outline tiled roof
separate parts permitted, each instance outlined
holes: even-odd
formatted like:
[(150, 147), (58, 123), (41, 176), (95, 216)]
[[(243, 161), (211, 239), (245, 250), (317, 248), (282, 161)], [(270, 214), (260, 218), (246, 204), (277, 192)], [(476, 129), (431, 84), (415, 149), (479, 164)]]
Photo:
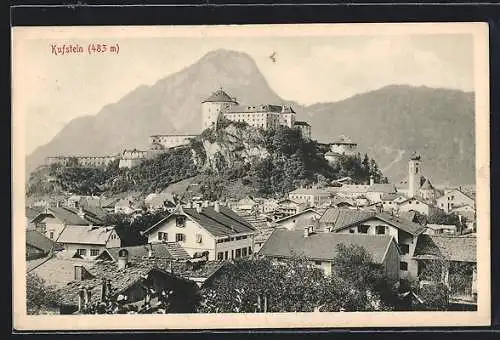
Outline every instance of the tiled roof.
[(301, 126), (310, 126), (310, 124), (306, 123), (308, 122), (302, 121), (295, 121), (294, 125)]
[(118, 258), (118, 253), (120, 249), (126, 249), (128, 252), (129, 259), (136, 258), (144, 258), (148, 257), (150, 246), (152, 249), (152, 253), (154, 258), (161, 259), (182, 260), (191, 258), (187, 252), (178, 244), (175, 242), (169, 242), (165, 243), (158, 243), (125, 247), (118, 247), (108, 248), (100, 255), (99, 255), (98, 259), (105, 256), (103, 254), (107, 252), (115, 262)]
[(371, 211), (357, 210), (337, 208), (330, 208), (323, 215), (320, 220), (320, 223), (325, 223), (334, 224), (333, 228), (334, 232), (343, 229), (355, 224), (369, 220), (374, 218), (379, 219), (397, 228), (413, 235), (418, 235), (424, 231), (424, 227), (419, 224), (413, 222), (396, 216), (392, 216), (386, 213), (378, 213)]
[(67, 225), (63, 230), (56, 241), (59, 243), (90, 244), (101, 245), (105, 245), (114, 229), (114, 227), (103, 227), (83, 226), (79, 226)]
[(102, 200), (101, 203), (101, 207), (104, 208), (114, 208), (115, 204), (121, 199), (117, 197), (111, 198), (107, 198)]
[(25, 210), (25, 216), (27, 217), (28, 221), (30, 221), (36, 217), (41, 213), (43, 212), (43, 209), (38, 209), (30, 207), (26, 207)]
[(319, 218), (320, 216), (320, 214), (314, 209), (311, 208), (304, 210), (292, 215), (287, 216), (280, 219), (275, 220), (275, 223), (278, 223), (292, 219), (296, 219), (299, 218), (304, 215), (310, 213), (312, 213)]
[(80, 259), (56, 257), (52, 257), (46, 261), (42, 264), (36, 267), (32, 270), (30, 272), (35, 274), (41, 278), (46, 281), (47, 285), (53, 285), (57, 287), (62, 287), (73, 280), (74, 280), (74, 265), (77, 264), (83, 265), (87, 270), (94, 266), (94, 262), (85, 261)]
[(46, 253), (50, 252), (54, 247), (55, 243), (50, 239), (41, 233), (35, 230), (27, 230), (26, 233), (26, 244), (36, 248)]
[(362, 185), (356, 184), (354, 185), (346, 184), (339, 187), (338, 187), (334, 190), (338, 193), (366, 193), (369, 187), (369, 185)]
[(338, 230), (350, 225), (363, 221), (375, 215), (375, 212), (362, 210), (358, 210), (338, 208), (331, 208), (327, 209), (320, 219), (320, 223), (324, 223), (333, 224), (333, 230)]
[(372, 256), (374, 263), (382, 263), (385, 257), (386, 251), (393, 239), (390, 235), (359, 235), (331, 233), (312, 233), (306, 238), (303, 231), (291, 231), (283, 229), (276, 229), (265, 243), (259, 252), (259, 254), (266, 256), (289, 258), (295, 256), (304, 256), (309, 259), (314, 260), (333, 260), (337, 253), (337, 244), (343, 244), (347, 245), (352, 244), (364, 247)]
[(387, 223), (392, 225), (397, 228), (415, 236), (420, 234), (426, 229), (422, 225), (413, 222), (404, 218), (401, 218), (396, 216), (392, 216), (387, 213), (383, 212), (384, 213), (377, 213), (375, 217)]
[(47, 216), (47, 215), (51, 215), (60, 220), (63, 224), (70, 225), (79, 225), (84, 226), (89, 225), (89, 222), (82, 218), (73, 210), (69, 208), (63, 207), (52, 207), (48, 209), (47, 213), (43, 212), (36, 219), (41, 219)]
[(421, 189), (426, 190), (430, 190), (434, 189), (434, 188), (429, 180), (430, 179), (425, 179), (425, 181), (420, 188)]
[(320, 195), (325, 196), (329, 196), (330, 194), (327, 190), (314, 188), (299, 188), (288, 193), (290, 194), (297, 195), (311, 195), (318, 196)]
[(397, 192), (396, 188), (394, 184), (386, 184), (376, 183), (368, 187), (367, 192), (376, 192), (389, 193), (393, 193), (395, 194)]
[(225, 102), (236, 103), (236, 101), (232, 98), (225, 92), (221, 89), (218, 90), (211, 94), (211, 96), (206, 99), (202, 101), (202, 103), (209, 102)]
[(392, 201), (399, 197), (402, 197), (402, 195), (395, 192), (391, 192), (393, 193), (383, 193), (381, 197), (381, 200), (384, 201)]
[(169, 193), (161, 193), (157, 194), (151, 194), (146, 197), (144, 201), (144, 203), (149, 205), (156, 206), (160, 206), (165, 204), (165, 202), (174, 202), (174, 199), (173, 194)]
[(427, 258), (440, 258), (445, 260), (467, 262), (476, 262), (476, 237), (464, 237), (442, 236), (428, 235), (424, 234), (419, 236), (414, 253), (414, 258), (426, 259)]
[(172, 272), (177, 275), (178, 275), (187, 279), (207, 279), (211, 277), (218, 271), (225, 266), (231, 264), (226, 261), (206, 261), (198, 267), (193, 266), (188, 263), (182, 262), (172, 262)]
[(411, 210), (410, 211), (406, 211), (402, 212), (399, 213), (399, 217), (406, 219), (406, 220), (414, 222), (415, 218), (417, 213), (415, 211)]
[(111, 295), (116, 295), (135, 284), (144, 276), (153, 271), (160, 271), (163, 275), (170, 276), (174, 279), (188, 281), (188, 280), (166, 271), (166, 265), (164, 260), (162, 267), (159, 266), (160, 262), (146, 260), (142, 261), (130, 261), (128, 267), (124, 269), (119, 269), (116, 264), (107, 262), (95, 263), (95, 265), (87, 269), (92, 277), (82, 281), (76, 281), (72, 280), (62, 287), (59, 291), (63, 297), (63, 303), (71, 305), (77, 304), (78, 298), (78, 293), (80, 286), (84, 286), (91, 291), (91, 302), (94, 303), (100, 301), (102, 283), (102, 279), (106, 279), (110, 280), (112, 291)]
[(215, 237), (221, 237), (244, 233), (250, 233), (255, 231), (255, 228), (243, 218), (227, 207), (220, 206), (220, 212), (215, 211), (214, 207), (203, 207), (200, 213), (194, 208), (182, 208), (182, 211), (177, 210), (154, 225), (144, 231), (145, 235), (155, 230), (169, 219), (174, 216), (180, 213), (184, 213)]

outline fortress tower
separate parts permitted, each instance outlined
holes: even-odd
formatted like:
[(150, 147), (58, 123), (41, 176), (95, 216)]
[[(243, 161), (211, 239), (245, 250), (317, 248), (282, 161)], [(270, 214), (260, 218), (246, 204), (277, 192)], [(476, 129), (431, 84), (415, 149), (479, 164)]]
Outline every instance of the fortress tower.
[(202, 131), (212, 126), (215, 126), (217, 122), (220, 112), (228, 110), (234, 105), (238, 105), (235, 99), (231, 97), (225, 92), (221, 88), (216, 91), (209, 97), (203, 101), (201, 105), (202, 109)]
[(419, 195), (420, 183), (421, 176), (420, 173), (420, 162), (421, 156), (414, 152), (409, 160), (408, 187), (408, 197), (415, 197)]

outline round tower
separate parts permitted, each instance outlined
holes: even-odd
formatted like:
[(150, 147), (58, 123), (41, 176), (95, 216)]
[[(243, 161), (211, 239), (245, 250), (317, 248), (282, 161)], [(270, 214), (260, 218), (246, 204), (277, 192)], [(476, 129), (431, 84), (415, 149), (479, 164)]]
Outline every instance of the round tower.
[(408, 186), (408, 197), (414, 197), (418, 196), (418, 194), (420, 187), (420, 165), (421, 159), (419, 154), (413, 153), (409, 160)]
[(221, 88), (215, 92), (201, 103), (202, 111), (202, 131), (213, 126), (215, 126), (219, 117), (220, 113), (231, 108), (232, 105), (236, 105), (238, 104), (235, 99), (231, 97), (225, 92)]

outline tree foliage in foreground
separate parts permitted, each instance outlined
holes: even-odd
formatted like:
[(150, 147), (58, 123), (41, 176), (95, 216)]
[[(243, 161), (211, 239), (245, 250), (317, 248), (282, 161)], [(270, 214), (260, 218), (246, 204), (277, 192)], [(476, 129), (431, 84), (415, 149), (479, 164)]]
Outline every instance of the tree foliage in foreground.
[(208, 313), (219, 312), (258, 312), (263, 311), (262, 301), (267, 300), (267, 312), (304, 312), (321, 311), (325, 312), (346, 311), (366, 311), (389, 310), (393, 308), (393, 293), (391, 283), (386, 281), (381, 272), (381, 268), (368, 263), (372, 261), (364, 249), (356, 246), (339, 247), (335, 267), (346, 266), (345, 270), (339, 271), (328, 277), (324, 276), (322, 270), (303, 257), (298, 256), (294, 258), (275, 262), (269, 259), (245, 260), (239, 260), (232, 266), (225, 268), (224, 272), (202, 290), (204, 300), (200, 311)]
[(29, 272), (27, 275), (26, 287), (27, 309), (28, 314), (40, 314), (40, 312), (58, 307), (61, 298), (57, 291), (54, 287), (47, 285), (44, 280), (35, 274)]

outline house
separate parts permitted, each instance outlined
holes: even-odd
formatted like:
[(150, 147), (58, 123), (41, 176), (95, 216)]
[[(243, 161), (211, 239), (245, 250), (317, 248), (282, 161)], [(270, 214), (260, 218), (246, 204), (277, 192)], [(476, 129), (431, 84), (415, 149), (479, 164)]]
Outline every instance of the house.
[(292, 231), (284, 229), (278, 229), (274, 230), (259, 252), (260, 256), (268, 257), (276, 260), (292, 258), (301, 255), (323, 270), (326, 276), (332, 275), (332, 263), (337, 254), (337, 245), (342, 244), (347, 245), (351, 244), (362, 246), (372, 257), (374, 263), (382, 265), (385, 273), (389, 279), (399, 280), (399, 254), (398, 247), (393, 237), (389, 235), (361, 235), (326, 233), (316, 233), (307, 228), (303, 231)]
[(303, 230), (304, 227), (315, 226), (321, 216), (315, 209), (309, 208), (293, 215), (287, 216), (280, 219), (274, 221), (275, 226), (278, 228), (284, 228), (290, 230)]
[(339, 187), (328, 187), (327, 189), (331, 194), (335, 194), (337, 197), (341, 197), (355, 199), (361, 197), (366, 198), (367, 191), (370, 186), (365, 184), (345, 184)]
[[(78, 263), (73, 266), (73, 275), (72, 280), (60, 288), (59, 292), (63, 297), (61, 304), (62, 314), (74, 314), (84, 313), (87, 308), (111, 301), (121, 300), (125, 301), (122, 306), (123, 310), (136, 311), (141, 308), (143, 313), (194, 313), (199, 300), (199, 289), (196, 283), (171, 272), (167, 265), (147, 259), (128, 258), (127, 250), (121, 249), (119, 262), (100, 262), (89, 266), (84, 263)], [(161, 297), (168, 295), (168, 306), (164, 306), (160, 302)]]
[(253, 211), (258, 205), (258, 203), (251, 197), (248, 196), (236, 202), (232, 203), (231, 208), (237, 211), (248, 212), (246, 213)]
[(474, 310), (477, 305), (477, 245), (475, 236), (466, 237), (462, 237), (430, 235), (421, 235), (418, 240), (413, 257), (418, 262), (418, 276), (421, 286), (430, 282), (441, 282), (446, 284), (450, 291), (450, 302), (458, 309)]
[(65, 207), (53, 207), (48, 208), (33, 219), (33, 223), (36, 229), (50, 239), (57, 240), (57, 239), (66, 226), (78, 226), (99, 225), (103, 225), (104, 221), (90, 212), (82, 208), (78, 210), (72, 209)]
[(115, 211), (115, 207), (116, 203), (120, 201), (120, 198), (115, 197), (112, 197), (108, 198), (102, 198), (99, 205), (105, 212), (110, 213), (114, 213)]
[(288, 197), (290, 200), (301, 203), (306, 203), (309, 207), (319, 206), (325, 203), (330, 201), (330, 193), (326, 190), (315, 188), (299, 188), (295, 190), (288, 193)]
[(447, 213), (449, 213), (454, 209), (458, 207), (467, 206), (467, 205), (475, 209), (475, 199), (467, 194), (466, 194), (459, 189), (453, 189), (448, 191), (442, 196), (436, 199), (436, 203), (438, 207)]
[(138, 211), (141, 211), (141, 209), (137, 207), (136, 203), (132, 198), (128, 197), (127, 198), (123, 198), (116, 202), (114, 208), (114, 213), (117, 214), (126, 214), (128, 215), (134, 213)]
[(419, 224), (410, 221), (396, 216), (392, 216), (383, 212), (379, 213), (368, 211), (361, 211), (346, 209), (331, 208), (327, 210), (320, 220), (320, 224), (323, 228), (336, 233), (364, 234), (373, 235), (389, 235), (393, 236), (400, 250), (400, 278), (412, 280), (416, 278), (417, 274), (417, 264), (412, 258), (416, 243), (419, 235), (423, 233), (425, 228)]
[(275, 229), (276, 228), (270, 227), (266, 228), (261, 228), (257, 230), (254, 242), (254, 250), (256, 254), (262, 247)]
[(357, 207), (356, 200), (351, 198), (341, 197), (335, 196), (333, 199), (332, 205), (335, 207), (340, 208), (345, 208), (356, 209)]
[(396, 211), (399, 213), (411, 211), (415, 211), (426, 216), (433, 216), (437, 211), (439, 209), (417, 197), (413, 197), (405, 200), (398, 204)]
[(38, 216), (44, 209), (29, 207), (25, 207), (26, 227), (30, 230), (35, 229), (35, 226), (33, 222), (34, 218)]
[(121, 247), (121, 241), (119, 236), (115, 230), (114, 226), (99, 227), (95, 226), (85, 226), (67, 225), (62, 231), (56, 241), (64, 248), (63, 255), (71, 257), (76, 256), (85, 259), (95, 259), (106, 248)]
[(365, 194), (369, 201), (373, 203), (374, 202), (380, 202), (382, 201), (382, 197), (383, 195), (392, 194), (397, 194), (397, 190), (394, 184), (390, 184), (372, 183), (367, 189)]
[(279, 201), (276, 199), (266, 199), (262, 201), (261, 208), (261, 212), (266, 214), (267, 213), (271, 213), (276, 211), (279, 207)]
[(206, 254), (209, 260), (224, 260), (245, 257), (252, 254), (254, 245), (255, 228), (240, 216), (230, 209), (217, 203), (212, 207), (185, 208), (178, 206), (172, 213), (144, 231), (143, 235), (148, 238), (148, 243), (154, 243), (170, 241), (178, 242), (187, 252), (192, 257), (198, 254)]
[(431, 224), (427, 224), (425, 225), (426, 231), (425, 229), (424, 234), (431, 235), (438, 235), (445, 234), (452, 235), (457, 234), (457, 226), (455, 225), (432, 224)]
[(153, 211), (164, 210), (167, 208), (171, 208), (175, 207), (175, 202), (174, 204), (175, 199), (173, 194), (169, 193), (152, 193), (145, 197), (144, 202), (148, 210)]
[(53, 252), (61, 249), (54, 241), (48, 238), (43, 234), (35, 230), (26, 230), (26, 261), (34, 260), (48, 256)]
[(146, 258), (162, 260), (177, 261), (184, 261), (192, 258), (177, 242), (167, 242), (163, 243), (152, 243), (141, 245), (126, 247), (105, 248), (100, 255), (95, 260), (112, 261), (118, 262), (119, 258), (119, 253), (121, 249), (127, 250), (129, 259), (142, 259)]
[(290, 215), (293, 215), (307, 208), (307, 204), (305, 203), (297, 202), (293, 200), (289, 199), (284, 199), (278, 202), (278, 208), (275, 214), (279, 218)]
[(464, 205), (453, 208), (450, 212), (451, 214), (455, 214), (466, 220), (468, 222), (475, 222), (476, 218), (476, 213), (475, 208), (469, 205)]

